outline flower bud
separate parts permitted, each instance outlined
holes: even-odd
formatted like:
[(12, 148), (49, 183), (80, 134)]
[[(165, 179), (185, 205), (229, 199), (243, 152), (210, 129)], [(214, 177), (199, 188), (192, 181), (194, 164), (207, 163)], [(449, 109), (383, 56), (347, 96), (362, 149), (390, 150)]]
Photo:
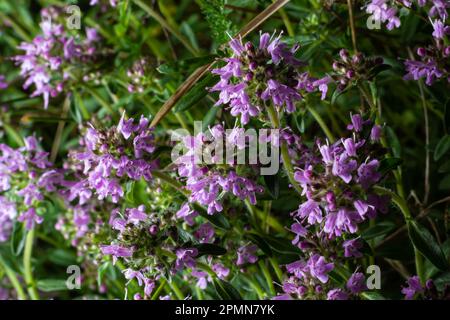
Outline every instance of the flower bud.
[(258, 66), (256, 62), (254, 61), (253, 61), (249, 63), (249, 69), (252, 71), (256, 70)]
[(446, 57), (450, 56), (450, 46), (447, 46), (444, 50), (444, 56)]
[(347, 61), (349, 57), (349, 54), (347, 50), (345, 49), (341, 49), (339, 52), (339, 54), (341, 58), (344, 62), (348, 62)]
[(417, 49), (417, 53), (420, 57), (424, 57), (426, 54), (426, 49), (422, 47), (420, 47)]
[(362, 59), (362, 54), (360, 53), (356, 53), (358, 54), (353, 55), (352, 60), (353, 64), (357, 64), (361, 63)]
[(157, 225), (153, 225), (149, 227), (149, 233), (153, 236), (157, 234), (159, 230), (158, 226)]
[(353, 78), (355, 76), (355, 72), (352, 70), (348, 70), (346, 73), (346, 77), (349, 79)]

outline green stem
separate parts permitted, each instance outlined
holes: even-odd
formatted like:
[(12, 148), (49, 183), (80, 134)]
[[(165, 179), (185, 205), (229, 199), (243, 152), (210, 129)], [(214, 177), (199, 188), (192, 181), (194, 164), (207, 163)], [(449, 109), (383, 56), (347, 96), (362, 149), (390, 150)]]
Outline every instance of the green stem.
[(307, 105), (307, 109), (311, 114), (324, 132), (328, 139), (330, 143), (334, 143), (335, 139), (334, 135), (332, 134), (330, 130), (321, 116), (315, 109), (308, 106)]
[(184, 300), (185, 298), (183, 294), (177, 285), (174, 280), (173, 280), (169, 282), (169, 285), (174, 293), (178, 300)]
[(277, 276), (279, 282), (281, 283), (283, 280), (283, 273), (279, 266), (279, 264), (276, 258), (271, 257), (269, 260), (274, 271)]
[(295, 36), (295, 32), (291, 22), (288, 15), (287, 15), (286, 11), (282, 8), (283, 9), (279, 9), (279, 13), (281, 17), (286, 28), (287, 32), (290, 37), (294, 37)]
[(33, 227), (28, 233), (26, 237), (26, 241), (24, 251), (23, 261), (24, 269), (24, 276), (30, 298), (33, 300), (39, 300), (39, 295), (37, 291), (35, 282), (33, 278), (32, 272), (31, 261), (34, 238), (35, 230)]
[(263, 260), (259, 260), (258, 265), (259, 263), (259, 266), (262, 271), (265, 278), (270, 291), (271, 295), (274, 296), (277, 294), (273, 285), (273, 280), (268, 269)]
[(198, 301), (199, 300), (203, 300), (204, 298), (202, 291), (198, 286), (195, 286), (195, 289)]
[(151, 297), (151, 300), (156, 300), (159, 296), (161, 292), (167, 283), (167, 280), (164, 278), (163, 277), (160, 283), (160, 284)]
[(15, 272), (10, 268), (4, 260), (2, 256), (0, 254), (0, 264), (3, 268), (4, 269), (6, 274), (15, 290), (17, 294), (17, 297), (21, 300), (25, 300), (28, 298), (27, 297), (23, 289), (20, 284)]
[[(294, 178), (294, 171), (288, 151), (287, 143), (283, 142), (281, 144), (281, 155), (283, 163), (284, 168), (289, 181), (296, 191), (301, 194), (302, 191), (298, 183)], [(277, 112), (272, 105), (267, 106), (269, 118), (271, 122), (273, 128), (278, 129), (281, 127), (280, 122)]]
[(246, 278), (246, 280), (249, 284), (255, 291), (257, 294), (259, 299), (262, 300), (264, 299), (266, 295), (259, 284), (258, 285), (257, 281), (250, 277), (248, 278)]

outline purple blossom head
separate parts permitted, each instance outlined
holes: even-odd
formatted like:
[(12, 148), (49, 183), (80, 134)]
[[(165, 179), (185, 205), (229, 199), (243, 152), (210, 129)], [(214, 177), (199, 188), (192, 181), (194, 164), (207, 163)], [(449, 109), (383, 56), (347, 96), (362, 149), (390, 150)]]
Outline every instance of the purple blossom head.
[(212, 265), (212, 270), (216, 273), (217, 277), (223, 280), (230, 274), (230, 269), (219, 263), (217, 263)]
[(346, 286), (347, 289), (353, 294), (357, 294), (363, 291), (367, 290), (366, 281), (365, 277), (363, 273), (358, 272), (353, 274), (352, 275), (348, 280)]
[(198, 228), (194, 234), (195, 238), (199, 240), (199, 242), (204, 243), (209, 243), (213, 241), (215, 233), (213, 226), (209, 223), (204, 223)]
[(404, 288), (400, 291), (405, 295), (405, 299), (409, 300), (413, 299), (416, 294), (421, 293), (425, 290), (424, 289), (422, 285), (418, 276), (413, 276), (407, 280), (407, 287), (402, 287)]
[[(322, 99), (326, 97), (327, 88), (330, 78), (316, 79), (311, 77), (300, 68), (306, 65), (295, 57), (295, 53), (300, 46), (296, 45), (290, 47), (281, 40), (281, 34), (275, 37), (265, 33), (260, 36), (259, 46), (255, 46), (249, 42), (243, 44), (241, 39), (232, 39), (229, 44), (233, 56), (224, 59), (225, 66), (212, 70), (212, 73), (220, 76), (219, 82), (209, 90), (220, 92), (216, 105), (229, 104), (230, 112), (235, 117), (240, 116), (241, 123), (245, 125), (250, 121), (250, 117), (258, 116), (263, 109), (264, 103), (271, 103), (279, 109), (283, 109), (290, 113), (295, 112), (295, 103), (303, 98), (301, 91), (311, 92), (317, 90), (322, 93)], [(261, 89), (256, 92), (252, 89), (255, 85)]]
[(258, 248), (256, 245), (251, 245), (249, 244), (238, 248), (237, 253), (237, 258), (236, 265), (240, 266), (248, 263), (252, 264), (256, 262), (258, 259), (257, 255), (256, 257), (256, 252)]
[(17, 219), (20, 222), (24, 222), (27, 230), (31, 230), (34, 227), (35, 223), (40, 225), (43, 221), (43, 217), (39, 216), (36, 212), (35, 208), (29, 208), (29, 209), (21, 214)]
[(356, 258), (360, 258), (364, 255), (358, 250), (362, 248), (362, 242), (357, 238), (355, 239), (347, 240), (343, 242), (342, 246), (344, 249), (344, 256), (347, 258), (353, 257)]
[(131, 257), (133, 252), (133, 250), (119, 245), (111, 244), (113, 245), (100, 245), (100, 249), (103, 254), (106, 255), (111, 255), (115, 257)]
[(195, 248), (189, 248), (187, 249), (179, 249), (176, 251), (176, 255), (175, 270), (179, 271), (183, 269), (183, 267), (192, 268), (196, 267), (196, 262), (194, 258), (198, 255), (198, 250)]
[(324, 257), (319, 255), (320, 254), (313, 254), (308, 261), (308, 265), (310, 272), (311, 275), (319, 280), (320, 282), (325, 283), (328, 281), (328, 273), (334, 269), (334, 264), (332, 263), (327, 263)]
[(328, 292), (327, 295), (327, 300), (348, 300), (348, 294), (344, 291), (342, 289), (336, 288), (338, 289), (333, 289)]

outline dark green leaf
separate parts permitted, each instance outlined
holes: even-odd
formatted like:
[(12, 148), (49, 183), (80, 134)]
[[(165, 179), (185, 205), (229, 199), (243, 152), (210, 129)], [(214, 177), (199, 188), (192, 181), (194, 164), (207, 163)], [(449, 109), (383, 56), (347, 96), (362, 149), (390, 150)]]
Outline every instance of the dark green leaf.
[(76, 264), (77, 260), (76, 255), (71, 251), (63, 249), (53, 249), (55, 250), (51, 250), (48, 254), (48, 259), (52, 262), (58, 265), (63, 266), (68, 266)]
[(361, 292), (362, 297), (363, 297), (368, 300), (386, 300), (386, 298), (378, 292), (376, 291), (367, 291), (362, 293)]
[(216, 214), (212, 215), (208, 214), (204, 208), (199, 205), (195, 203), (192, 205), (194, 210), (196, 210), (199, 214), (201, 216), (206, 219), (210, 222), (215, 226), (221, 229), (227, 230), (231, 228), (229, 221), (226, 218), (223, 214)]
[(450, 135), (446, 135), (442, 137), (438, 143), (435, 149), (434, 156), (434, 160), (437, 161), (441, 159), (450, 149)]
[(62, 279), (44, 279), (37, 281), (36, 286), (37, 284), (38, 289), (45, 292), (50, 292), (57, 291), (68, 290), (66, 283), (66, 280)]
[(440, 270), (446, 270), (449, 268), (449, 264), (447, 260), (443, 251), (431, 233), (424, 227), (415, 221), (408, 222), (408, 229), (409, 235), (416, 249)]
[(213, 282), (214, 286), (219, 297), (224, 300), (242, 300), (242, 298), (238, 291), (229, 283), (220, 279), (214, 277)]
[(13, 228), (10, 245), (11, 245), (11, 251), (15, 256), (19, 256), (22, 252), (25, 244), (26, 238), (26, 232), (23, 223), (17, 222), (15, 222)]
[(375, 238), (378, 237), (386, 235), (393, 231), (396, 227), (395, 223), (388, 221), (384, 221), (386, 222), (381, 222), (374, 225), (365, 230), (361, 233), (361, 237), (365, 240), (370, 240)]
[(297, 255), (301, 254), (301, 253), (300, 249), (293, 245), (292, 244), (288, 239), (283, 238), (279, 238), (267, 235), (266, 235), (264, 239), (264, 240), (271, 248), (273, 250), (279, 253), (284, 254), (297, 254)]
[(184, 95), (180, 99), (174, 108), (174, 112), (178, 112), (186, 110), (192, 107), (199, 101), (208, 94), (208, 88), (214, 84), (218, 82), (218, 77), (212, 74), (208, 74), (201, 80), (196, 84)]
[(268, 256), (272, 256), (273, 252), (270, 247), (264, 239), (263, 236), (261, 236), (255, 233), (248, 233), (250, 234), (246, 234), (246, 236), (249, 240), (255, 244)]
[(278, 174), (274, 174), (276, 175), (264, 175), (263, 178), (269, 192), (273, 199), (278, 199), (279, 195), (280, 187), (280, 178)]
[(392, 68), (390, 65), (385, 64), (381, 64), (376, 66), (369, 71), (368, 79), (370, 80), (372, 79), (380, 73), (384, 71), (388, 70)]
[(377, 171), (383, 175), (388, 173), (389, 171), (394, 170), (403, 162), (403, 160), (399, 158), (386, 158), (382, 160), (381, 159), (380, 165)]
[(391, 127), (387, 126), (386, 127), (386, 132), (389, 143), (393, 153), (394, 157), (400, 158), (401, 156), (401, 145), (399, 140), (395, 132)]
[(219, 109), (219, 107), (211, 107), (207, 112), (205, 116), (202, 121), (202, 131), (204, 131), (210, 126), (213, 124), (216, 118), (216, 115)]

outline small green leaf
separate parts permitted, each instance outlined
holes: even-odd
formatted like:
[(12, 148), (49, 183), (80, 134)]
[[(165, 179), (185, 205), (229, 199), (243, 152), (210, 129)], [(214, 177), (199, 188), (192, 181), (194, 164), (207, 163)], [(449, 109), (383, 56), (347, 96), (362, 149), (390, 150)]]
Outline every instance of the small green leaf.
[(209, 126), (213, 124), (216, 118), (216, 115), (219, 109), (219, 107), (211, 107), (207, 112), (205, 116), (202, 121), (202, 131), (205, 131)]
[(390, 65), (386, 64), (381, 64), (372, 68), (369, 72), (368, 79), (370, 80), (377, 76), (380, 73), (384, 71), (388, 70), (392, 68)]
[(48, 253), (48, 258), (51, 262), (61, 266), (68, 266), (76, 264), (77, 260), (77, 258), (75, 254), (71, 251), (62, 249), (54, 249)]
[(401, 145), (399, 140), (395, 132), (391, 127), (387, 126), (386, 127), (386, 132), (389, 143), (390, 141), (390, 146), (392, 149), (393, 155), (398, 158), (402, 157), (401, 156)]
[(279, 253), (283, 254), (287, 254), (300, 255), (301, 253), (300, 249), (293, 245), (292, 245), (291, 241), (288, 240), (284, 238), (279, 238), (267, 235), (266, 235), (264, 239), (264, 240), (271, 248), (273, 250)]
[(404, 161), (400, 158), (396, 158), (392, 157), (394, 158), (386, 158), (382, 160), (381, 159), (380, 165), (377, 171), (383, 175), (388, 173), (389, 171), (394, 170)]
[(105, 273), (109, 268), (111, 264), (112, 263), (108, 261), (104, 263), (98, 268), (97, 275), (97, 283), (99, 287), (102, 285), (102, 280)]
[(378, 292), (374, 291), (369, 291), (361, 293), (361, 296), (368, 300), (386, 300), (386, 298)]
[(442, 249), (436, 241), (432, 234), (424, 227), (415, 221), (408, 222), (408, 229), (409, 235), (413, 243), (417, 250), (440, 270), (448, 270), (449, 264)]
[(173, 110), (176, 112), (187, 110), (195, 105), (199, 101), (208, 94), (208, 88), (214, 84), (218, 82), (218, 77), (212, 74), (208, 74), (201, 80), (189, 91), (181, 98), (175, 106)]
[(278, 199), (279, 195), (280, 187), (280, 178), (278, 174), (274, 174), (276, 175), (264, 175), (263, 178), (269, 192), (273, 199)]
[(199, 205), (195, 203), (192, 206), (194, 210), (198, 212), (200, 216), (201, 216), (206, 219), (210, 222), (215, 226), (221, 229), (226, 230), (230, 229), (232, 227), (231, 226), (229, 222), (224, 215), (220, 214), (216, 214), (212, 215), (208, 214), (204, 208)]
[(166, 74), (177, 74), (181, 72), (187, 72), (190, 70), (195, 70), (195, 69), (213, 61), (217, 56), (215, 55), (207, 55), (205, 56), (192, 58), (180, 60), (178, 60), (160, 65), (157, 69), (159, 73)]
[(22, 252), (25, 244), (26, 236), (26, 232), (23, 224), (19, 222), (15, 222), (13, 226), (13, 228), (10, 245), (11, 247), (11, 251), (15, 256), (19, 256)]
[(365, 230), (361, 233), (361, 237), (365, 240), (369, 240), (382, 236), (386, 235), (393, 231), (396, 227), (395, 223), (388, 221), (384, 221), (386, 222), (382, 222), (378, 223), (371, 227)]
[(249, 240), (258, 246), (267, 256), (271, 256), (273, 255), (273, 251), (264, 239), (263, 236), (261, 236), (255, 233), (250, 233), (245, 236), (249, 239)]
[(213, 283), (217, 293), (221, 299), (226, 300), (242, 300), (242, 298), (238, 291), (229, 283), (220, 279), (214, 277), (213, 282)]
[(435, 149), (434, 156), (434, 160), (437, 161), (441, 159), (450, 149), (450, 135), (446, 135), (442, 137), (438, 143)]
[(47, 292), (59, 291), (68, 290), (66, 283), (66, 280), (62, 279), (44, 279), (37, 281), (36, 286), (37, 284), (38, 289), (42, 291)]

